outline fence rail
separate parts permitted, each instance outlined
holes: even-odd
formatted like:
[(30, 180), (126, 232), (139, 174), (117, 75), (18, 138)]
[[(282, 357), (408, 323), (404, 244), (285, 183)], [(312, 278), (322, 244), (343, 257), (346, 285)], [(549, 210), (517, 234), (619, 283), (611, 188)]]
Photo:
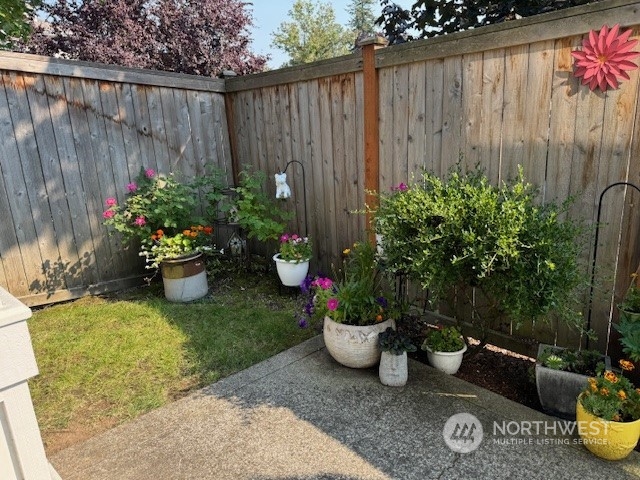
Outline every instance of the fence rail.
[[(354, 212), (365, 207), (364, 67), (360, 53), (312, 64), (221, 81), (0, 52), (0, 134), (2, 138), (0, 200), (4, 228), (0, 232), (0, 283), (31, 305), (114, 287), (139, 279), (140, 271), (131, 267), (133, 257), (100, 225), (103, 198), (123, 195), (123, 187), (143, 165), (190, 176), (199, 174), (207, 163), (224, 168), (232, 179), (243, 164), (268, 173), (268, 191), (275, 191), (273, 176), (292, 159), (304, 163), (307, 189), (303, 192), (302, 172), (295, 163), (288, 170), (294, 197), (286, 205), (297, 213), (289, 228), (301, 231), (307, 219), (316, 246), (315, 267), (326, 272), (340, 259), (341, 250), (364, 235), (365, 217)], [(375, 53), (379, 93), (379, 182), (382, 190), (409, 180), (424, 167), (442, 176), (460, 159), (466, 166), (481, 165), (495, 184), (515, 174), (521, 164), (527, 179), (540, 187), (540, 202), (560, 201), (577, 196), (569, 215), (594, 226), (598, 195), (607, 185), (619, 181), (640, 182), (640, 138), (638, 69), (618, 89), (602, 94), (588, 91), (572, 75), (571, 50), (578, 48), (588, 30), (619, 23), (639, 37), (640, 2), (611, 0), (381, 50)], [(615, 188), (605, 199), (596, 270), (599, 281), (592, 319), (602, 349), (607, 343), (616, 304), (639, 262), (637, 193)], [(561, 344), (576, 342), (575, 334), (560, 327), (554, 333)], [(593, 233), (584, 250), (585, 276), (589, 277)], [(309, 218), (305, 219), (305, 194)]]

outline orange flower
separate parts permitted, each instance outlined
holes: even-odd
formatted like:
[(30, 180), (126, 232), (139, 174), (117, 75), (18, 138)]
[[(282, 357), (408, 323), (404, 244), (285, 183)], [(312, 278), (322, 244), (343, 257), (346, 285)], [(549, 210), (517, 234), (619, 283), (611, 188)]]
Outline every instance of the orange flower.
[(203, 231), (204, 229), (205, 228), (201, 225), (198, 225), (196, 229), (199, 231)]
[(592, 392), (596, 392), (598, 390), (597, 383), (595, 378), (589, 378), (588, 380), (589, 386)]
[(156, 234), (152, 234), (154, 235), (151, 235), (152, 240), (155, 241), (159, 238), (158, 237)]
[(196, 238), (198, 236), (198, 232), (197, 231), (194, 231), (190, 232), (189, 236), (192, 238)]
[(618, 378), (614, 372), (610, 371), (606, 371), (604, 377), (606, 380), (612, 383), (616, 383), (618, 382)]
[(376, 316), (376, 322), (381, 322), (383, 320), (383, 316), (379, 314), (379, 315)]
[(622, 359), (619, 362), (620, 367), (624, 370), (627, 371), (631, 371), (635, 368), (633, 363), (631, 361)]
[(164, 233), (162, 229), (158, 229), (156, 232), (157, 235), (162, 236), (164, 235)]
[(206, 235), (211, 235), (213, 232), (213, 228), (210, 226), (205, 226), (207, 227), (203, 227), (203, 230)]
[(627, 397), (626, 392), (623, 390), (619, 390), (617, 393), (618, 398), (619, 398), (624, 401)]
[(188, 236), (189, 236), (191, 232), (189, 232), (191, 231), (186, 229), (182, 231), (183, 235)]
[(615, 414), (612, 419), (613, 421), (620, 422), (622, 421), (622, 419), (620, 415), (621, 414)]
[(603, 388), (600, 389), (600, 394), (604, 396), (608, 396), (610, 392), (609, 391), (608, 389), (603, 387)]

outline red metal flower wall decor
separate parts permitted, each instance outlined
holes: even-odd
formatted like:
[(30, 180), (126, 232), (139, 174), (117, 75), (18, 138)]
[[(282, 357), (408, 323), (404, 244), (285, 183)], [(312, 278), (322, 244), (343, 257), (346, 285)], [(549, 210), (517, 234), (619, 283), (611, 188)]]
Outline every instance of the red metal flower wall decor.
[(613, 28), (609, 29), (606, 25), (602, 27), (599, 33), (594, 30), (590, 30), (588, 38), (584, 39), (582, 43), (583, 49), (570, 52), (575, 60), (575, 67), (574, 76), (582, 79), (582, 84), (587, 86), (593, 91), (597, 88), (604, 92), (609, 88), (617, 89), (619, 85), (618, 78), (629, 80), (629, 76), (626, 72), (639, 67), (630, 60), (640, 55), (640, 52), (634, 52), (630, 50), (638, 43), (638, 40), (628, 40), (633, 30), (629, 29), (620, 34), (620, 27), (617, 23)]

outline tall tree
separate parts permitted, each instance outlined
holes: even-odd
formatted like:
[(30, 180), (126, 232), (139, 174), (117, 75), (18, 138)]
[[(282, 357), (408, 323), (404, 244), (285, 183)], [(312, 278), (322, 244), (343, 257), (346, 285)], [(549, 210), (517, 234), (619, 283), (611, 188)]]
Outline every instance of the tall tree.
[(358, 34), (362, 33), (371, 34), (375, 32), (375, 26), (376, 16), (373, 10), (373, 6), (377, 4), (377, 0), (351, 0), (350, 4), (347, 6), (346, 10), (350, 17), (349, 25), (348, 26)]
[(31, 19), (33, 18), (34, 8), (41, 4), (41, 0), (2, 0), (0, 3), (0, 48), (7, 48), (16, 40), (27, 36), (30, 30)]
[(267, 58), (255, 55), (249, 51), (249, 39), (248, 29), (252, 24), (251, 15), (245, 9), (245, 3), (241, 0), (58, 0), (42, 5), (42, 12), (48, 16), (47, 24), (36, 26), (28, 41), (21, 47), (22, 51), (74, 59), (216, 77), (223, 69), (231, 69), (240, 75), (263, 70)]
[(353, 41), (353, 34), (336, 22), (334, 8), (328, 3), (313, 3), (309, 0), (297, 0), (288, 14), (291, 21), (281, 23), (276, 32), (272, 33), (272, 46), (286, 52), (291, 60), (283, 66), (292, 66), (348, 54)]
[(410, 11), (403, 9), (390, 0), (380, 0), (383, 7), (381, 16), (377, 19), (376, 23), (382, 26), (384, 33), (392, 44), (411, 40), (445, 34), (519, 18), (594, 2), (600, 0), (532, 0), (528, 1), (510, 0), (503, 1), (493, 0), (417, 0), (412, 6)]

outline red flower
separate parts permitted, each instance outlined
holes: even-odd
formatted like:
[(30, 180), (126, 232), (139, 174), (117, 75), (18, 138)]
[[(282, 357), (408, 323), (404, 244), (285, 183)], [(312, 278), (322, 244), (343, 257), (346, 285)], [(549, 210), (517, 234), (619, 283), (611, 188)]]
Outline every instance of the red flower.
[(598, 34), (595, 30), (590, 31), (589, 37), (582, 42), (583, 47), (582, 51), (572, 51), (571, 55), (576, 59), (574, 76), (578, 78), (582, 77), (582, 84), (587, 86), (593, 91), (597, 87), (604, 92), (610, 87), (615, 89), (619, 87), (618, 77), (627, 80), (631, 77), (625, 72), (634, 69), (638, 66), (630, 60), (640, 55), (639, 52), (630, 51), (639, 42), (636, 40), (628, 40), (632, 32), (631, 28), (619, 34), (619, 24), (617, 24), (609, 30), (608, 26), (604, 25)]

